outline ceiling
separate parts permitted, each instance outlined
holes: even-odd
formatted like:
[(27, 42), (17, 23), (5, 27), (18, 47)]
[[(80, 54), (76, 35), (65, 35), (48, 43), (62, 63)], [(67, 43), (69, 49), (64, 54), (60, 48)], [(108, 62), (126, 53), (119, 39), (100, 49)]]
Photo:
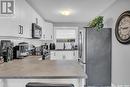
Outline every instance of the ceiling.
[[(79, 22), (77, 23), (87, 22), (94, 18), (94, 17), (98, 15), (107, 8), (113, 3), (115, 3), (113, 2), (117, 0), (27, 0), (27, 1), (41, 16), (46, 20), (54, 22)], [(72, 10), (72, 14), (69, 16), (64, 16), (59, 14), (60, 9), (61, 10), (65, 10), (66, 9), (70, 9)]]

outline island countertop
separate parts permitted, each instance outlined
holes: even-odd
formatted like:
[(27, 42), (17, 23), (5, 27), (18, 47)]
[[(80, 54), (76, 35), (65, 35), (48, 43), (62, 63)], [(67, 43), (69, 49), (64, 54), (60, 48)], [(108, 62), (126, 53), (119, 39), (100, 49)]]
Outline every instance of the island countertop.
[(30, 57), (26, 57), (23, 59), (19, 59), (11, 61), (6, 63), (0, 64), (0, 77), (1, 79), (8, 78), (8, 79), (11, 78), (33, 78), (50, 79), (60, 79), (65, 78), (69, 79), (78, 78), (76, 79), (81, 78), (87, 78), (87, 76), (84, 72), (82, 67), (81, 66), (77, 61), (63, 60), (39, 60), (40, 57), (34, 56), (28, 56)]

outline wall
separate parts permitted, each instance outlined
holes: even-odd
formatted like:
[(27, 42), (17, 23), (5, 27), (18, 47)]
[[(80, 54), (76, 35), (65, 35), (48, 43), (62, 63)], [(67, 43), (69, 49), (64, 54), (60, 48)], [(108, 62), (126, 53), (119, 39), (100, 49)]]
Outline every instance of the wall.
[(87, 26), (88, 23), (86, 22), (87, 23), (82, 22), (84, 23), (78, 23), (66, 22), (54, 22), (53, 25), (54, 23), (54, 27), (77, 27), (81, 28)]
[(111, 27), (112, 29), (112, 83), (116, 85), (130, 85), (130, 75), (129, 77), (130, 71), (129, 67), (130, 65), (130, 45), (125, 45), (121, 44), (116, 40), (115, 33), (115, 25), (116, 21), (120, 14), (127, 10), (130, 10), (130, 0), (115, 0), (117, 1), (113, 3), (110, 7), (103, 11), (100, 15), (103, 15), (104, 17), (104, 21), (105, 27)]

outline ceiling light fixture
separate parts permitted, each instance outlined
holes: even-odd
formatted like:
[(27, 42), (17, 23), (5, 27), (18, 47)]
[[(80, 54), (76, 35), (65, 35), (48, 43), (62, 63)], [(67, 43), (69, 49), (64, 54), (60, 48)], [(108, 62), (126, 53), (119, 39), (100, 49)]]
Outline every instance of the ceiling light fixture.
[(65, 10), (59, 11), (60, 14), (64, 16), (68, 16), (71, 15), (72, 11), (69, 9), (67, 10)]

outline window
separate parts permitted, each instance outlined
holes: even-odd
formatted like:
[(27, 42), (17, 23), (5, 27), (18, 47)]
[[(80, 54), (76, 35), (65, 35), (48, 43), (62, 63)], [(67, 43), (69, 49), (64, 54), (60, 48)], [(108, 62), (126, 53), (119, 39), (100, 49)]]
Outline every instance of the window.
[(72, 27), (58, 27), (58, 29), (57, 27), (55, 31), (56, 35), (56, 41), (59, 42), (75, 42), (76, 36), (76, 29)]

